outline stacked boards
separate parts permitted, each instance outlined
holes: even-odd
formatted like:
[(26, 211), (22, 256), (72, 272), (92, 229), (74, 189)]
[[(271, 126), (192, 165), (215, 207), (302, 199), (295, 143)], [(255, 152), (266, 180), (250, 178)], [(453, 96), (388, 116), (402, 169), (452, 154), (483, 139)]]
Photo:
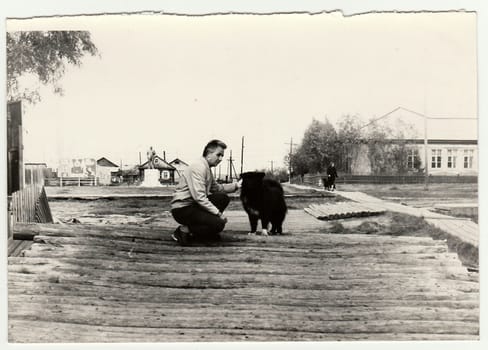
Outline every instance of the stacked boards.
[(332, 220), (356, 217), (361, 217), (377, 215), (384, 213), (385, 209), (381, 206), (372, 203), (364, 204), (353, 202), (334, 202), (336, 203), (320, 204), (312, 204), (308, 207), (304, 209), (307, 213), (315, 217), (320, 220)]

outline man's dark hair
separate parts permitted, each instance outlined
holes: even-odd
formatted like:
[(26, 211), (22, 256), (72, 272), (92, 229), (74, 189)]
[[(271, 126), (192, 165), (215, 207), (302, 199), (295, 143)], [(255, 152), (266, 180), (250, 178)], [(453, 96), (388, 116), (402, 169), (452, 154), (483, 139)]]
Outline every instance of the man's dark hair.
[(224, 142), (214, 139), (216, 140), (210, 140), (212, 141), (208, 142), (204, 149), (203, 154), (204, 157), (208, 154), (214, 150), (218, 147), (222, 147), (222, 149), (226, 149), (227, 147), (227, 146)]

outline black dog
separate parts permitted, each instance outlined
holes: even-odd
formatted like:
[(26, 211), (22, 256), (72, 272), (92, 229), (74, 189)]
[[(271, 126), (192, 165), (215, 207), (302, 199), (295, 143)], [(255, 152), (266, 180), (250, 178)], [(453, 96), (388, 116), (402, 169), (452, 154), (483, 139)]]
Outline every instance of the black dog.
[(282, 224), (286, 216), (287, 208), (284, 198), (284, 194), (283, 189), (279, 182), (271, 179), (264, 179), (265, 173), (261, 172), (247, 172), (240, 175), (243, 181), (240, 196), (243, 206), (249, 217), (251, 231), (249, 234), (256, 234), (258, 220), (261, 220), (262, 232), (263, 235), (268, 235), (268, 224), (272, 223), (271, 234), (282, 234)]

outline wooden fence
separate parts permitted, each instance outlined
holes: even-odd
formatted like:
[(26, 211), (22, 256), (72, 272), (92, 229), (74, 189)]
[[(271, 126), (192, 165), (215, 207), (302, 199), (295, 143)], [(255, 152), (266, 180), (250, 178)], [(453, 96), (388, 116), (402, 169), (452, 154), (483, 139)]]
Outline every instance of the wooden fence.
[(12, 224), (19, 222), (26, 222), (49, 223), (53, 222), (52, 216), (45, 191), (43, 186), (33, 185), (29, 185), (22, 189), (13, 193), (12, 195), (11, 202)]
[[(336, 179), (336, 183), (341, 184), (423, 184), (426, 178), (422, 175), (349, 175), (339, 174), (340, 177)], [(463, 176), (431, 175), (429, 178), (429, 183), (478, 183), (478, 176), (469, 175)], [(295, 177), (292, 181), (293, 183), (313, 185), (322, 185), (321, 179), (326, 176), (325, 174), (309, 175), (308, 174), (303, 177), (303, 181), (300, 177)]]
[(24, 178), (25, 184), (26, 186), (31, 185), (35, 185), (42, 186), (44, 185), (46, 168), (47, 167), (35, 164), (27, 164), (25, 165), (24, 174)]
[(98, 177), (59, 177), (55, 178), (46, 178), (44, 182), (45, 186), (61, 186), (59, 187), (68, 186), (96, 186), (100, 183)]

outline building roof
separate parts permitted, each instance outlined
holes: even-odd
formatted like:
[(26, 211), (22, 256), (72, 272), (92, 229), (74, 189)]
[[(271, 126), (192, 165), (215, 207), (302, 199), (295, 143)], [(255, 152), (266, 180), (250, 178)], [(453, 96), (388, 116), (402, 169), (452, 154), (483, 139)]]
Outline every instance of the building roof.
[(98, 166), (111, 167), (119, 167), (119, 166), (115, 164), (106, 158), (104, 157), (101, 158), (97, 160), (97, 164)]
[(460, 116), (452, 117), (448, 116), (444, 117), (432, 116), (427, 115), (401, 107), (399, 107), (384, 116), (379, 118), (368, 126), (369, 129), (375, 125), (391, 127), (392, 133), (392, 138), (396, 138), (400, 134), (409, 139), (424, 139), (425, 127), (427, 127), (427, 138), (430, 140), (478, 140), (478, 119), (474, 116)]
[[(170, 164), (168, 163), (162, 158), (156, 155), (154, 159), (154, 165), (155, 169), (166, 170), (176, 170), (176, 168)], [(148, 163), (150, 161), (146, 161), (146, 162), (139, 166), (139, 169), (145, 169), (149, 168)]]
[(188, 164), (181, 160), (182, 159), (176, 158), (170, 162), (168, 163), (172, 165), (174, 164), (181, 165), (179, 164), (183, 165), (188, 166)]

